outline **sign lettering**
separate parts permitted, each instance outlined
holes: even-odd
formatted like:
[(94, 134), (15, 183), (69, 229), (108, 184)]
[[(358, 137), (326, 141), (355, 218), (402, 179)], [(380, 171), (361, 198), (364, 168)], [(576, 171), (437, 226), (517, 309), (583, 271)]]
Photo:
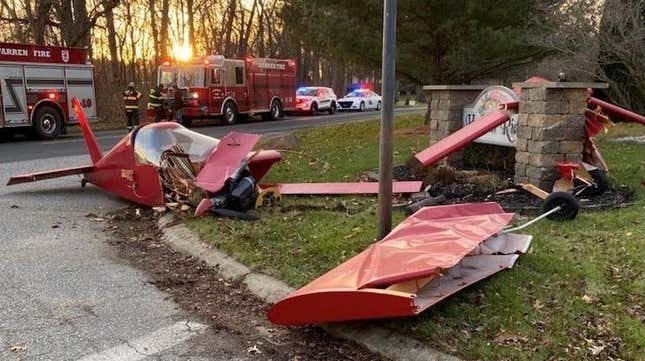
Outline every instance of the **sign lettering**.
[[(497, 109), (499, 105), (504, 103), (518, 101), (518, 97), (512, 90), (502, 86), (492, 86), (483, 91), (472, 106), (464, 108), (463, 115), (463, 126), (473, 123), (492, 110)], [(477, 139), (475, 142), (504, 146), (514, 147), (517, 140), (518, 120), (518, 115), (514, 114), (509, 120), (496, 128)]]

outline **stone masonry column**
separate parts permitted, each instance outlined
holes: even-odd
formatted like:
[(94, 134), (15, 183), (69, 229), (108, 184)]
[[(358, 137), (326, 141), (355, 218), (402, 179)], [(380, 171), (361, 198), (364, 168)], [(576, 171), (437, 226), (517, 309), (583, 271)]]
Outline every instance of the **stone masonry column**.
[[(423, 87), (428, 103), (428, 109), (426, 117), (430, 130), (430, 144), (434, 143), (459, 129), (463, 126), (463, 108), (473, 103), (482, 90), (488, 87), (487, 85), (429, 85)], [(441, 163), (458, 167), (463, 164), (463, 152), (459, 151), (452, 154), (444, 159)]]
[(573, 162), (578, 163), (582, 161), (583, 143), (585, 139), (585, 111), (589, 88), (606, 88), (608, 84), (600, 83), (577, 83), (559, 82), (531, 83), (513, 83), (514, 89), (521, 89), (515, 162), (515, 184), (531, 183), (547, 191), (551, 191), (555, 181), (559, 176), (556, 167), (559, 162)]

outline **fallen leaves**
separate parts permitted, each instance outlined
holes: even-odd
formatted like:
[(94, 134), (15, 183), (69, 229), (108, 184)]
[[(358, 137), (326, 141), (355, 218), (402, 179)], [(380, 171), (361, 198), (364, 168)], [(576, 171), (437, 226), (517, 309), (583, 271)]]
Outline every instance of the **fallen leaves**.
[(582, 296), (582, 300), (586, 303), (588, 304), (592, 304), (593, 302), (593, 298), (588, 295), (587, 296), (586, 294)]
[(258, 355), (262, 353), (262, 351), (256, 346), (258, 345), (253, 345), (253, 346), (248, 348), (247, 351), (247, 353), (254, 355)]
[(493, 341), (498, 345), (503, 346), (513, 346), (524, 343), (529, 340), (525, 337), (502, 330), (495, 337)]
[(27, 350), (26, 346), (22, 345), (12, 345), (9, 350), (12, 352), (17, 353), (23, 352)]
[(539, 310), (543, 308), (544, 306), (544, 305), (540, 300), (536, 299), (533, 304), (533, 308), (536, 310)]

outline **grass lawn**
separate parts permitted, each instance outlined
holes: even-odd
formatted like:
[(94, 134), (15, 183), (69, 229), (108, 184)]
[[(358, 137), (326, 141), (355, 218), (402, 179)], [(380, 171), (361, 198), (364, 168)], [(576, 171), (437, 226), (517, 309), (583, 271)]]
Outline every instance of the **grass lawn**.
[[(608, 142), (608, 137), (645, 134), (645, 127), (616, 126), (599, 143), (610, 169), (613, 183), (627, 185), (636, 190), (636, 202), (631, 207), (604, 212), (583, 211), (575, 221), (568, 223), (542, 222), (524, 231), (534, 235), (531, 253), (521, 257), (512, 270), (502, 272), (461, 292), (415, 318), (379, 321), (381, 325), (400, 330), (446, 352), (468, 359), (496, 360), (597, 359), (642, 359), (645, 346), (645, 312), (643, 302), (645, 290), (645, 144)], [(253, 223), (205, 218), (188, 220), (188, 224), (216, 246), (246, 264), (298, 287), (339, 264), (374, 241), (376, 202), (371, 197), (284, 198), (278, 209), (260, 212), (261, 220)], [(297, 151), (284, 153), (285, 160), (271, 170), (268, 181), (354, 181), (361, 172), (377, 167), (378, 127), (376, 121), (296, 132), (301, 144)], [(428, 145), (422, 117), (417, 115), (396, 118), (395, 163), (404, 163), (413, 153)], [(401, 212), (395, 212), (395, 224), (405, 217)]]

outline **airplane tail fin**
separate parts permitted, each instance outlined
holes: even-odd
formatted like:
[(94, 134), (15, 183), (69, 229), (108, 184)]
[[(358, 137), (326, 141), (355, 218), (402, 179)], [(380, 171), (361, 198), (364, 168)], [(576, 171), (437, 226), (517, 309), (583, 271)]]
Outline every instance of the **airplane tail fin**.
[(86, 144), (91, 159), (94, 165), (102, 158), (102, 154), (95, 137), (92, 131), (88, 120), (82, 108), (78, 98), (74, 97), (72, 100), (73, 107), (79, 119), (79, 124), (81, 128)]

